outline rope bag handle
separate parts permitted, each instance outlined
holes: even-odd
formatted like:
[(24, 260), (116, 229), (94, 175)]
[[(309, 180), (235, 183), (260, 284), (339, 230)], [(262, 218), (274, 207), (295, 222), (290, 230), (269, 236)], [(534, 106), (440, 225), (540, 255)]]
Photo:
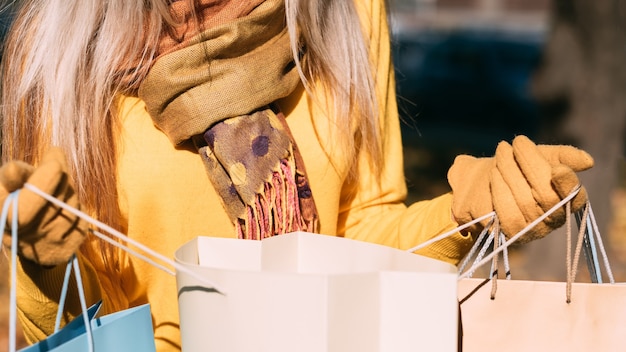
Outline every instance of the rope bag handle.
[[(600, 266), (600, 261), (597, 251), (600, 250), (604, 267), (610, 283), (615, 282), (604, 245), (589, 201), (585, 205), (575, 216), (579, 228), (576, 246), (573, 258), (571, 250), (571, 201), (580, 191), (580, 184), (567, 196), (516, 234), (505, 241), (505, 237), (499, 230), (497, 214), (491, 212), (447, 232), (439, 235), (407, 250), (407, 252), (413, 252), (428, 246), (435, 242), (445, 239), (474, 224), (489, 219), (488, 223), (478, 237), (474, 245), (459, 267), (459, 280), (471, 277), (477, 269), (490, 262), (492, 266), (489, 276), (479, 287), (485, 284), (489, 281), (493, 281), (492, 294), (493, 299), (495, 296), (497, 281), (494, 274), (497, 274), (497, 255), (503, 253), (506, 279), (510, 279), (510, 273), (507, 248), (534, 227), (555, 211), (564, 206), (566, 207), (567, 249), (566, 261), (567, 273), (566, 299), (569, 304), (571, 300), (571, 285), (576, 275), (576, 267), (582, 251), (585, 255), (592, 282), (597, 283), (603, 283)], [(468, 266), (470, 259), (475, 256), (475, 259), (466, 271), (462, 271)], [(492, 242), (494, 244), (493, 249), (490, 253), (486, 254)]]
[[(212, 288), (215, 292), (226, 295), (226, 290), (216, 283), (200, 275), (171, 259), (153, 250), (147, 246), (135, 240), (79, 210), (42, 191), (32, 184), (25, 183), (23, 187), (29, 190), (57, 206), (73, 214), (121, 241), (117, 241), (101, 232), (94, 229), (90, 229), (91, 233), (100, 239), (122, 250), (175, 277), (177, 272), (167, 267), (167, 265), (187, 274)], [(145, 253), (145, 254), (131, 248), (123, 243), (127, 243), (134, 246)], [(164, 263), (164, 264), (157, 262), (157, 260)]]
[[(11, 269), (10, 278), (11, 286), (10, 290), (9, 335), (9, 351), (16, 352), (17, 318), (17, 249), (18, 227), (18, 202), (20, 189), (8, 195), (3, 205), (2, 212), (0, 215), (0, 233), (4, 233), (10, 208), (12, 208), (11, 239)], [(74, 255), (68, 262), (63, 284), (59, 306), (55, 323), (55, 333), (59, 330), (64, 303), (69, 285), (71, 269), (74, 268), (83, 320), (85, 325), (88, 347), (89, 352), (94, 352), (93, 334), (90, 319), (87, 313), (87, 309), (85, 295), (77, 259)]]

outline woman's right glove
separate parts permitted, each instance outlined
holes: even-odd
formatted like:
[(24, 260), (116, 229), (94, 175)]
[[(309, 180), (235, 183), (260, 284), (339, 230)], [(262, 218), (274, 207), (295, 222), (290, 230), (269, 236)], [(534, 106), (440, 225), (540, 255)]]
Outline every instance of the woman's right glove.
[[(593, 158), (584, 151), (571, 146), (561, 145), (536, 145), (525, 136), (517, 136), (512, 143), (502, 142), (498, 145), (494, 157), (486, 158), (477, 158), (463, 154), (456, 158), (448, 173), (448, 180), (453, 192), (452, 214), (458, 222), (463, 224), (495, 210), (498, 216), (501, 230), (508, 238), (514, 235), (566, 197), (581, 184), (576, 173), (593, 167)], [(553, 213), (519, 239), (518, 243), (524, 243), (544, 236), (565, 223), (565, 211), (562, 207)], [(572, 212), (581, 209), (587, 201), (586, 190), (581, 186), (580, 192), (572, 199)], [(481, 229), (481, 224), (469, 229), (475, 233)]]
[[(73, 214), (49, 202), (40, 196), (27, 189), (22, 189), (18, 201), (18, 253), (24, 258), (44, 266), (53, 266), (66, 262), (78, 249), (87, 234), (87, 223)], [(11, 161), (0, 167), (0, 203), (4, 202), (10, 193), (23, 187), (26, 182), (32, 185), (75, 208), (80, 208), (77, 195), (70, 183), (64, 152), (57, 148), (51, 148), (43, 157), (38, 167), (19, 161)], [(3, 244), (10, 249), (12, 211), (9, 211), (9, 217), (3, 239)]]

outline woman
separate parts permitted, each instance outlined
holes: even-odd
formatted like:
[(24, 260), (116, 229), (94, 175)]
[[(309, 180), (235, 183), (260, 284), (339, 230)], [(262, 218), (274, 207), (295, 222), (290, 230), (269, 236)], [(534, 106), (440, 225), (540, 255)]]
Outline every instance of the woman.
[[(538, 147), (524, 137), (499, 146), (495, 158), (460, 157), (449, 173), (453, 193), (408, 206), (403, 203), (406, 191), (384, 0), (355, 1), (259, 0), (163, 0), (90, 2), (61, 0), (25, 1), (9, 35), (3, 67), (2, 146), (4, 165), (0, 171), (4, 197), (27, 181), (78, 207), (170, 258), (178, 246), (199, 235), (256, 239), (297, 230), (347, 237), (406, 249), (495, 209), (499, 211), (502, 228), (510, 235), (565, 196), (579, 183), (575, 172), (592, 166), (588, 154), (567, 146)], [(84, 223), (23, 190), (20, 200), (20, 267), (18, 307), (27, 338), (33, 342), (51, 333), (58, 294), (64, 262), (78, 247), (89, 304), (103, 298), (105, 313), (151, 302), (158, 351), (180, 350), (175, 279), (88, 236)], [(467, 251), (480, 225), (423, 249), (420, 253), (456, 264)], [(562, 224), (562, 214), (545, 221), (533, 234), (540, 237)], [(78, 313), (76, 299), (71, 297), (70, 316)], [(583, 191), (576, 198), (575, 209), (587, 199)]]

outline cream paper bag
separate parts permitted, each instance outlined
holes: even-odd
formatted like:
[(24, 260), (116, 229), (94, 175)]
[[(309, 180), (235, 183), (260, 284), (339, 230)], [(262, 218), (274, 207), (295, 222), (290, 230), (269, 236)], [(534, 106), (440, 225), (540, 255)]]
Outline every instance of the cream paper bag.
[[(462, 278), (458, 285), (463, 330), (462, 347), (464, 352), (508, 351), (512, 352), (539, 351), (567, 351), (578, 352), (597, 351), (608, 352), (626, 351), (626, 342), (624, 335), (626, 328), (626, 285), (614, 282), (608, 259), (589, 203), (584, 210), (576, 214), (579, 225), (577, 242), (573, 254), (567, 256), (567, 279), (563, 282), (498, 279), (494, 271), (499, 266), (496, 261), (492, 263), (491, 270), (494, 274), (490, 280)], [(583, 254), (586, 258), (590, 276), (595, 283), (575, 282), (578, 260)], [(567, 254), (572, 252), (572, 233), (569, 215), (566, 222), (567, 236), (566, 240)], [(602, 254), (609, 283), (602, 283), (602, 270), (598, 253)], [(505, 262), (505, 273), (509, 271)]]
[(198, 237), (179, 248), (175, 255), (178, 263), (213, 282), (225, 292), (219, 292), (187, 273), (178, 271), (177, 278), (183, 350), (187, 352), (200, 351), (240, 352), (263, 351), (359, 352), (456, 351), (458, 327), (457, 274), (455, 267), (443, 262), (384, 246), (336, 237), (298, 232), (273, 237), (259, 241)]
[(461, 306), (463, 326), (463, 352), (516, 351), (566, 351), (579, 352), (596, 351), (609, 352), (626, 351), (626, 345), (626, 284), (573, 283), (571, 302), (566, 302), (566, 282), (511, 280), (498, 280), (496, 296), (491, 300), (491, 283), (486, 284), (471, 294), (485, 280), (481, 279), (464, 279), (459, 282), (459, 297), (462, 301)]

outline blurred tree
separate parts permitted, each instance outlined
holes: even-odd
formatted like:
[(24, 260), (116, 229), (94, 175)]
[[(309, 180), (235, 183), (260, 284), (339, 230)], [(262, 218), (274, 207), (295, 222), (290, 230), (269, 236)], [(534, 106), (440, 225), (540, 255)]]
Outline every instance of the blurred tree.
[[(550, 29), (542, 63), (536, 73), (532, 82), (532, 91), (543, 107), (545, 125), (541, 141), (551, 143), (571, 143), (588, 151), (595, 158), (595, 167), (581, 175), (582, 181), (589, 193), (601, 233), (606, 233), (611, 216), (610, 198), (612, 190), (618, 185), (619, 165), (624, 156), (624, 140), (626, 129), (626, 0), (604, 0), (600, 1), (578, 0), (552, 0)], [(550, 241), (560, 241), (554, 236), (548, 236)], [(545, 250), (556, 248), (551, 245), (544, 245)]]

